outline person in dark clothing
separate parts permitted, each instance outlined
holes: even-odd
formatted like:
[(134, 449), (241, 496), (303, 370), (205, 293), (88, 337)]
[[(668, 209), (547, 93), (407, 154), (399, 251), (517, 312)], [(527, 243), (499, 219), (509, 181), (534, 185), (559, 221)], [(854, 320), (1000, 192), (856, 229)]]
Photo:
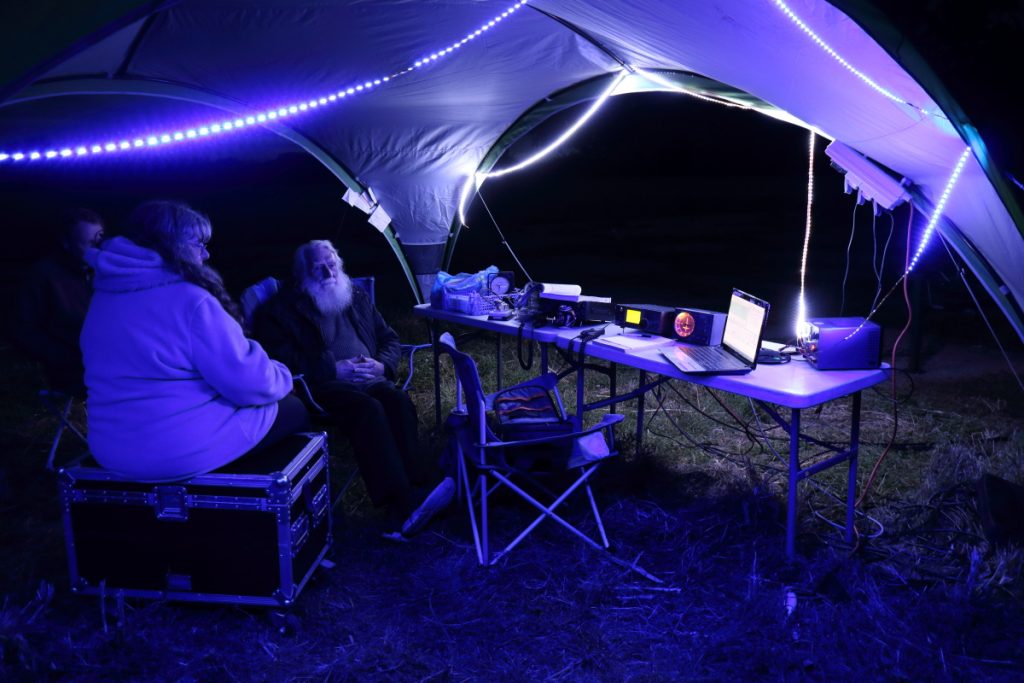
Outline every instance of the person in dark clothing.
[(343, 269), (343, 262), (330, 242), (317, 239), (298, 248), (294, 261), (294, 286), (285, 286), (255, 313), (254, 334), (271, 356), (287, 365), (295, 373), (304, 375), (314, 399), (349, 437), (371, 501), (377, 506), (386, 506), (394, 525), (403, 520), (400, 531), (405, 537), (415, 533), (452, 500), (454, 481), (447, 477), (425, 498), (421, 491), (431, 476), (431, 466), (419, 449), (417, 415), (411, 399), (394, 384), (401, 353), (398, 334), (386, 323), (362, 288), (355, 287)]
[(79, 397), (84, 397), (83, 373), (79, 337), (92, 293), (92, 274), (84, 258), (87, 249), (99, 245), (103, 238), (103, 222), (95, 212), (87, 209), (73, 209), (65, 215), (59, 226), (59, 248), (52, 254), (33, 264), (16, 298), (10, 329), (13, 343), (25, 354), (42, 365), (50, 388)]

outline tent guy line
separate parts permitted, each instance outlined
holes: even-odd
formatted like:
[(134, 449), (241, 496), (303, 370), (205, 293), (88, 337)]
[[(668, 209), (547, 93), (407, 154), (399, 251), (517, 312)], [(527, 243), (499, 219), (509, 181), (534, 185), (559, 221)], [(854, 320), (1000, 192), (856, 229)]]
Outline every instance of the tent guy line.
[(477, 171), (468, 178), (461, 193), (459, 207), (459, 215), (461, 223), (466, 226), (465, 215), (465, 209), (472, 190), (479, 191), (484, 181), (490, 178), (503, 176), (523, 169), (536, 163), (549, 155), (572, 137), (605, 103), (613, 94), (630, 72), (624, 69), (619, 74), (605, 90), (577, 120), (551, 143), (526, 159), (512, 166), (489, 172)]
[(222, 121), (187, 127), (180, 131), (131, 136), (118, 142), (79, 144), (41, 151), (24, 151), (7, 152), (0, 150), (0, 163), (77, 158), (91, 155), (156, 147), (163, 144), (192, 140), (198, 140), (225, 132), (231, 132), (249, 126), (271, 122), (315, 109), (372, 89), (439, 60), (490, 30), (527, 4), (528, 0), (521, 0), (465, 36), (459, 41), (417, 60), (411, 65), (382, 77), (366, 80), (362, 83), (304, 101), (271, 108), (265, 111)]

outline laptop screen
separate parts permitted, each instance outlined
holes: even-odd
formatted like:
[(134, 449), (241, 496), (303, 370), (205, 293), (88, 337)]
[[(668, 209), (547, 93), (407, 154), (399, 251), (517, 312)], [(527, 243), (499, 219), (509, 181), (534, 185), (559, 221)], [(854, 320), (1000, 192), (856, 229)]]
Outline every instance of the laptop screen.
[(768, 303), (734, 288), (731, 299), (723, 336), (723, 345), (731, 349), (749, 363), (753, 363), (758, 351), (769, 307)]

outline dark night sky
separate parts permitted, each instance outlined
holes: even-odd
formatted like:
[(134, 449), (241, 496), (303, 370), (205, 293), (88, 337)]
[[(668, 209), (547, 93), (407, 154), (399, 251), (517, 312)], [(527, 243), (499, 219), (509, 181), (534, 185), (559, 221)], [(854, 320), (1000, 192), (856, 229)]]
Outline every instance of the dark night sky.
[[(663, 93), (616, 98), (554, 159), (517, 175), (488, 182), (482, 194), (514, 249), (535, 280), (580, 282), (586, 292), (642, 301), (721, 308), (731, 286), (739, 286), (773, 301), (778, 320), (792, 318), (803, 229), (806, 175), (806, 132), (749, 112), (735, 111)], [(404, 306), (412, 303), (388, 246), (365, 222), (364, 216), (340, 202), (341, 185), (314, 161), (296, 153), (259, 161), (237, 159), (227, 150), (222, 157), (208, 153), (94, 165), (86, 176), (77, 171), (36, 171), (3, 178), (2, 198), (8, 248), (3, 252), (0, 286), (11, 287), (29, 261), (44, 250), (46, 227), (61, 206), (86, 205), (96, 208), (116, 227), (138, 201), (158, 196), (184, 199), (210, 214), (214, 222), (213, 260), (235, 292), (269, 272), (283, 276), (294, 245), (319, 236), (338, 241), (353, 273), (377, 273), (383, 298)], [(998, 163), (1018, 176), (1021, 165), (1020, 142), (1009, 101), (1007, 70), (1020, 60), (1006, 60), (1022, 35), (1022, 2), (991, 1), (982, 9), (950, 0), (908, 0), (886, 4), (885, 10), (925, 56), (987, 140)], [(842, 179), (819, 153), (817, 164), (818, 191), (810, 269), (811, 297), (831, 315), (839, 314), (846, 245), (854, 216), (853, 201), (842, 194)], [(492, 263), (506, 269), (514, 266), (480, 202), (475, 202), (451, 270), (476, 270)], [(852, 251), (846, 313), (864, 315), (876, 290), (871, 253), (881, 247), (872, 242), (869, 211), (857, 212), (858, 233)], [(540, 128), (506, 159), (543, 142), (576, 114), (570, 112)], [(886, 217), (875, 224), (883, 241), (890, 225)], [(894, 236), (897, 240), (906, 218), (896, 212)], [(884, 279), (890, 284), (898, 266), (892, 258)], [(750, 254), (743, 263), (737, 252)]]

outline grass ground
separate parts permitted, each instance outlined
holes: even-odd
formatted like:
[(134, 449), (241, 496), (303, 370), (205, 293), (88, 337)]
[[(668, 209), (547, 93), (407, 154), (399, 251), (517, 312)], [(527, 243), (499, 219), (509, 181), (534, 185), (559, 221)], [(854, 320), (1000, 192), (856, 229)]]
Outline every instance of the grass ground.
[[(784, 558), (785, 476), (774, 452), (785, 447), (784, 435), (747, 402), (682, 384), (671, 384), (646, 405), (653, 415), (640, 450), (632, 436), (636, 408), (624, 403), (619, 456), (598, 477), (596, 491), (617, 562), (576, 542), (551, 523), (542, 524), (526, 542), (490, 569), (477, 566), (465, 515), (455, 510), (407, 544), (382, 541), (383, 515), (371, 507), (359, 482), (349, 489), (336, 511), (334, 569), (318, 571), (297, 602), (284, 634), (264, 610), (78, 597), (70, 594), (54, 474), (43, 468), (52, 424), (35, 405), (35, 371), (3, 348), (0, 418), (3, 437), (0, 507), (6, 520), (0, 533), (0, 679), (102, 681), (577, 681), (754, 680), (1017, 681), (1024, 677), (1024, 555), (1019, 546), (990, 544), (980, 520), (974, 482), (985, 473), (1024, 482), (1024, 400), (1009, 373), (964, 362), (963, 373), (897, 374), (898, 432), (857, 518), (858, 542), (851, 549), (835, 526), (844, 512), (834, 496), (845, 486), (845, 468), (824, 473), (801, 487), (797, 559)], [(860, 489), (889, 441), (894, 423), (890, 386), (864, 393)], [(838, 401), (803, 416), (807, 432), (837, 437), (848, 422), (849, 401)], [(412, 392), (426, 429), (432, 423), (433, 407), (427, 354), (422, 354)], [(530, 519), (529, 511), (506, 500), (492, 509), (501, 530)], [(485, 378), (493, 369), (489, 342), (465, 346), (480, 361)], [(352, 466), (341, 439), (336, 439), (338, 479)], [(663, 583), (651, 582), (624, 566), (639, 564)], [(425, 431), (424, 440), (439, 451), (441, 443)], [(506, 373), (523, 372), (508, 357)], [(589, 388), (594, 395), (608, 389), (598, 382)]]

